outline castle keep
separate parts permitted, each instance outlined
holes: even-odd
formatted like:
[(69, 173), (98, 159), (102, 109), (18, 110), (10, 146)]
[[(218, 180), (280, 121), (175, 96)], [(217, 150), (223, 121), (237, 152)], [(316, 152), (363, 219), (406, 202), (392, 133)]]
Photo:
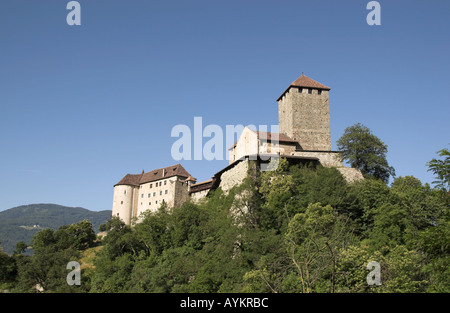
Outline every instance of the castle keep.
[(139, 216), (144, 211), (156, 211), (164, 201), (170, 207), (179, 206), (189, 199), (197, 201), (205, 197), (209, 191), (219, 187), (226, 192), (239, 183), (246, 177), (250, 161), (255, 160), (258, 168), (264, 170), (272, 157), (284, 157), (292, 164), (312, 162), (327, 167), (336, 167), (348, 182), (363, 179), (361, 172), (356, 169), (344, 167), (338, 151), (331, 151), (330, 119), (329, 106), (329, 94), (330, 88), (302, 74), (298, 79), (291, 83), (278, 99), (279, 133), (256, 131), (245, 127), (238, 140), (229, 149), (229, 165), (214, 175), (211, 180), (197, 183), (195, 179), (179, 164), (139, 174), (127, 174), (114, 186), (113, 207), (112, 214), (119, 217), (127, 224), (131, 224), (132, 219)]

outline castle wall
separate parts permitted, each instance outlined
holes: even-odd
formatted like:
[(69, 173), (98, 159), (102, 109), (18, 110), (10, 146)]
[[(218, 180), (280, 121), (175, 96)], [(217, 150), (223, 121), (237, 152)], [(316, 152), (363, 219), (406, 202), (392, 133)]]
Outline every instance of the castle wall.
[(120, 217), (126, 224), (130, 224), (131, 221), (134, 202), (135, 187), (127, 185), (118, 185), (114, 187), (112, 215)]
[(191, 200), (195, 203), (199, 203), (200, 201), (206, 197), (210, 189), (206, 189), (198, 192), (192, 193), (190, 195)]
[(229, 150), (229, 164), (230, 164), (239, 159), (247, 155), (253, 155), (258, 153), (258, 144), (257, 133), (251, 130), (247, 127), (245, 127), (234, 148)]
[(295, 145), (290, 144), (286, 144), (281, 142), (274, 146), (271, 142), (264, 142), (260, 143), (259, 149), (259, 153), (262, 154), (266, 153), (271, 154), (275, 154), (279, 153), (281, 155), (289, 155), (295, 152), (296, 147), (295, 146)]
[[(287, 99), (287, 93), (279, 100), (278, 104), (279, 126), (279, 132), (284, 134), (293, 139), (297, 140), (299, 139), (294, 138), (293, 127), (293, 106), (290, 100)], [(288, 93), (290, 92), (289, 90)]]
[(343, 164), (339, 153), (322, 151), (296, 151), (289, 154), (292, 155), (296, 156), (313, 157), (318, 158), (322, 166), (327, 167), (343, 167)]
[(189, 200), (188, 183), (189, 182), (182, 181), (177, 179), (174, 184), (174, 188), (173, 205), (174, 207), (178, 207), (182, 206), (185, 202)]
[(337, 168), (344, 177), (347, 182), (350, 183), (361, 180), (365, 179), (364, 178), (360, 170), (354, 168), (342, 167), (341, 168)]
[(221, 181), (219, 186), (224, 192), (228, 192), (231, 188), (241, 183), (247, 176), (247, 174), (249, 166), (249, 161), (246, 157), (244, 160), (240, 161), (237, 165), (226, 171), (221, 175)]
[[(148, 211), (156, 212), (164, 200), (167, 204), (170, 207), (174, 206), (175, 201), (177, 178), (178, 177), (174, 176), (169, 178), (159, 180), (146, 183), (139, 186), (139, 191), (137, 203), (137, 212), (133, 216), (139, 217), (139, 215), (145, 211), (150, 210)], [(187, 184), (186, 187), (187, 190)]]
[(308, 88), (301, 88), (303, 92), (299, 92), (299, 88), (291, 87), (279, 101), (279, 127), (280, 133), (283, 133), (295, 140), (299, 141), (301, 148), (305, 150), (310, 150), (331, 151), (331, 146), (330, 123), (329, 104), (329, 91), (322, 90), (320, 96), (317, 89), (313, 89), (311, 94), (308, 93)]

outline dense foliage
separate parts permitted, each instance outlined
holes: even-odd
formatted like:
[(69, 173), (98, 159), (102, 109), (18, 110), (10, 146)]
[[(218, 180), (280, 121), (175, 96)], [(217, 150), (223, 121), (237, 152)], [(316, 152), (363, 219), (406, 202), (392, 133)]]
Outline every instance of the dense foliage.
[[(19, 245), (12, 257), (0, 252), (0, 283), (5, 288), (19, 292), (36, 291), (36, 285), (44, 292), (380, 292), (450, 292), (449, 245), (450, 239), (449, 194), (439, 188), (433, 189), (411, 176), (399, 177), (389, 186), (380, 179), (370, 178), (348, 185), (337, 169), (290, 166), (282, 159), (278, 170), (270, 172), (258, 172), (251, 169), (244, 183), (225, 194), (219, 189), (199, 204), (187, 203), (180, 207), (169, 209), (163, 205), (158, 212), (146, 213), (131, 228), (114, 216), (103, 227), (109, 234), (100, 241), (95, 240), (90, 224), (86, 221), (61, 228), (56, 231), (42, 230), (34, 238), (32, 244), (34, 251), (32, 256), (23, 255), (24, 244)], [(81, 286), (68, 286), (66, 265), (71, 259), (82, 263)], [(366, 267), (369, 261), (378, 261), (381, 266), (381, 286), (368, 286), (366, 279), (369, 271)], [(96, 250), (95, 256), (86, 261), (86, 253)]]
[(15, 248), (17, 243), (23, 241), (29, 244), (33, 236), (38, 232), (46, 228), (57, 229), (61, 226), (76, 223), (85, 219), (90, 220), (95, 230), (110, 218), (111, 214), (111, 210), (99, 211), (91, 211), (83, 208), (75, 207), (69, 207), (53, 204), (31, 204), (16, 207), (6, 210), (0, 212), (0, 241), (5, 252), (12, 254)]
[(386, 156), (388, 149), (387, 145), (371, 132), (371, 130), (365, 126), (359, 123), (356, 124), (346, 128), (343, 135), (338, 139), (337, 144), (338, 148), (342, 155), (343, 160), (348, 162), (351, 167), (360, 169), (363, 175), (381, 179), (386, 182), (388, 182), (390, 177), (395, 177), (395, 169), (389, 165)]

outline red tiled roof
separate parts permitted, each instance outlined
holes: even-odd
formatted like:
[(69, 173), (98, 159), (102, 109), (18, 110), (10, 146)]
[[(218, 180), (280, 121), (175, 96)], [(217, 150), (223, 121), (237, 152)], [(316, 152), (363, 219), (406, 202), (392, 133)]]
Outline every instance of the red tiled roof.
[(301, 87), (318, 89), (325, 90), (330, 90), (330, 88), (302, 74), (302, 75), (289, 85), (289, 86), (281, 95), (277, 100), (278, 102), (282, 97), (292, 86), (297, 87)]
[(128, 174), (124, 176), (116, 185), (125, 185), (138, 186), (141, 178), (142, 174)]
[(290, 86), (304, 87), (311, 88), (321, 89), (326, 90), (330, 90), (330, 88), (302, 74), (302, 75), (293, 82)]
[(178, 176), (187, 178), (191, 176), (179, 163), (175, 165), (171, 166), (154, 170), (146, 173), (138, 174), (128, 174), (120, 181), (115, 185), (128, 185), (137, 186), (141, 184), (145, 183), (175, 176)]

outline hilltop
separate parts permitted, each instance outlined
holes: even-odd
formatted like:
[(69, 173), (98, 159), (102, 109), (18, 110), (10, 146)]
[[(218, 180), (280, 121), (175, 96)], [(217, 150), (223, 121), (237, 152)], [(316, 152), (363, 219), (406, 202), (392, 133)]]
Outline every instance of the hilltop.
[(79, 207), (70, 207), (54, 204), (31, 204), (16, 207), (0, 212), (0, 245), (4, 251), (10, 254), (14, 251), (17, 242), (22, 241), (30, 245), (33, 235), (40, 230), (47, 228), (56, 229), (63, 225), (67, 225), (79, 222), (86, 219), (92, 223), (94, 229), (97, 233), (99, 225), (110, 219), (111, 215), (111, 210), (95, 211), (91, 211), (87, 209)]

